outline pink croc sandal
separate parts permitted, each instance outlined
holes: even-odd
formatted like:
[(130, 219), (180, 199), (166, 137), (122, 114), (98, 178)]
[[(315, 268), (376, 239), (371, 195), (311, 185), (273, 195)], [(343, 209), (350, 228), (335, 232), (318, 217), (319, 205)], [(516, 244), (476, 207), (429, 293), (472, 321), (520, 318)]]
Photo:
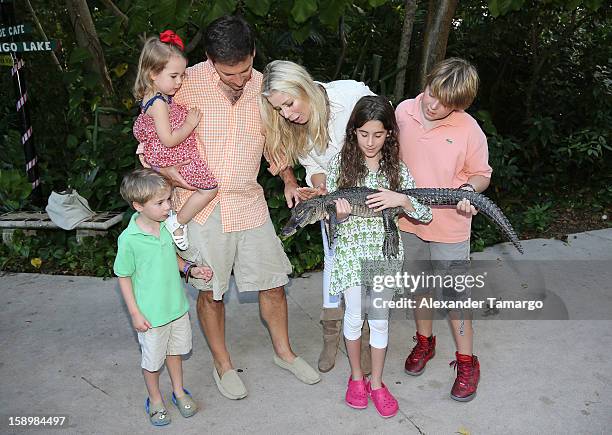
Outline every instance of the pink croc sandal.
[(348, 387), (346, 393), (345, 400), (348, 406), (357, 409), (363, 409), (367, 408), (368, 402), (368, 395), (365, 381), (364, 379), (358, 380), (353, 380), (351, 376), (349, 376)]
[(399, 410), (399, 406), (397, 401), (389, 391), (383, 382), (381, 389), (372, 390), (370, 382), (368, 382), (366, 386), (368, 393), (374, 404), (379, 415), (384, 418), (389, 418), (395, 416)]

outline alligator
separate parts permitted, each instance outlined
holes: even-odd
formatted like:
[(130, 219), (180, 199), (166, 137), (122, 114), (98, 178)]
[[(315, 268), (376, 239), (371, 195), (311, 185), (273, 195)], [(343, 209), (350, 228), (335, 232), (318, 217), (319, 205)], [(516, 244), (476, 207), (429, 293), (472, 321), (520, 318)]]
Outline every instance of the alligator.
[[(382, 217), (385, 235), (382, 250), (385, 258), (396, 258), (399, 254), (399, 232), (394, 219), (404, 211), (401, 207), (389, 208), (379, 212), (375, 211), (367, 206), (365, 202), (368, 195), (379, 192), (378, 190), (365, 187), (356, 187), (352, 188), (339, 189), (335, 192), (298, 203), (292, 210), (290, 219), (281, 231), (281, 235), (284, 239), (294, 234), (298, 229), (328, 217), (329, 221), (328, 242), (330, 246), (334, 239), (338, 222), (336, 212), (335, 200), (345, 197), (351, 205), (351, 215), (363, 217)], [(397, 191), (414, 198), (423, 204), (432, 206), (455, 205), (463, 199), (468, 199), (473, 206), (495, 223), (521, 254), (524, 252), (516, 233), (507, 218), (495, 203), (482, 194), (461, 189), (443, 188), (415, 188)]]

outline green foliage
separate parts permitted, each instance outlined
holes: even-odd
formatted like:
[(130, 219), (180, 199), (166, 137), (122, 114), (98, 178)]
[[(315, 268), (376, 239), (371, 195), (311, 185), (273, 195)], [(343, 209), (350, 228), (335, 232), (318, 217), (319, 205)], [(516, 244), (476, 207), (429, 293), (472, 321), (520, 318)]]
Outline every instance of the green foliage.
[(519, 160), (521, 153), (520, 145), (510, 138), (501, 136), (493, 124), (489, 111), (480, 110), (475, 114), (476, 118), (481, 121), (483, 130), (487, 136), (489, 151), (489, 165), (494, 168), (493, 177), (493, 182), (495, 186), (502, 186), (518, 188), (523, 184), (523, 171), (519, 164)]
[[(298, 230), (296, 234), (282, 241), (285, 250), (293, 266), (293, 274), (299, 276), (304, 272), (318, 267), (323, 260), (324, 255), (321, 240), (320, 229), (318, 225), (311, 225), (303, 229)], [(282, 226), (286, 223), (290, 216), (291, 211), (287, 206), (284, 194), (284, 184), (280, 178), (270, 176), (267, 170), (263, 169), (264, 163), (259, 175), (259, 181), (265, 191), (271, 218), (278, 234)], [(304, 185), (305, 170), (301, 167), (297, 167), (295, 171), (295, 176), (300, 184)]]
[(511, 11), (518, 11), (522, 7), (526, 0), (489, 0), (488, 3), (489, 10), (494, 18), (508, 13)]
[(300, 24), (304, 22), (316, 13), (318, 4), (316, 0), (298, 0), (295, 1), (291, 10), (291, 14), (296, 23)]
[(582, 129), (570, 134), (560, 145), (556, 150), (558, 160), (572, 160), (577, 167), (584, 168), (588, 168), (602, 160), (606, 151), (612, 151), (612, 149), (604, 132), (587, 129)]
[[(527, 0), (488, 0), (488, 6), (492, 16), (495, 17), (502, 16), (514, 11), (515, 12), (520, 10), (525, 4)], [(563, 7), (568, 10), (573, 10), (581, 6), (583, 6), (591, 11), (596, 11), (603, 5), (603, 0), (543, 0), (541, 4), (549, 4), (554, 6)]]
[(546, 230), (554, 218), (553, 214), (551, 212), (552, 202), (547, 202), (542, 204), (536, 204), (531, 206), (525, 211), (524, 216), (524, 223), (528, 228), (536, 230), (540, 232)]
[(203, 27), (207, 25), (211, 22), (220, 17), (224, 15), (233, 13), (235, 10), (238, 3), (237, 0), (214, 0), (205, 4), (201, 12), (199, 24)]
[(23, 172), (16, 170), (4, 170), (0, 169), (0, 211), (5, 212), (18, 210), (23, 208), (32, 190), (31, 184), (27, 179)]
[(384, 5), (389, 0), (368, 0), (368, 4), (372, 7), (374, 8), (377, 7)]
[(248, 9), (255, 14), (262, 17), (268, 14), (272, 1), (273, 0), (245, 0), (245, 3)]
[[(94, 210), (112, 210), (126, 207), (117, 189), (123, 173), (138, 165), (134, 152), (136, 145), (131, 130), (137, 111), (131, 92), (143, 39), (167, 28), (175, 29), (188, 44), (214, 19), (228, 13), (241, 13), (253, 26), (257, 39), (256, 69), (261, 70), (272, 59), (287, 59), (303, 64), (317, 80), (354, 79), (365, 81), (375, 92), (386, 94), (393, 88), (405, 2), (401, 0), (212, 0), (200, 3), (187, 0), (118, 0), (114, 2), (128, 17), (127, 23), (117, 18), (103, 1), (89, 2), (115, 92), (106, 95), (99, 76), (91, 70), (92, 56), (77, 45), (64, 0), (31, 0), (47, 36), (63, 41), (57, 53), (63, 72), (59, 72), (46, 53), (27, 53), (25, 71), (42, 184), (45, 194), (71, 186), (88, 199)], [(610, 215), (612, 159), (612, 63), (612, 6), (601, 0), (462, 0), (458, 6), (445, 55), (465, 57), (476, 65), (481, 81), (478, 97), (469, 111), (478, 119), (488, 139), (493, 181), (487, 193), (498, 203), (519, 231), (545, 229), (565, 198), (572, 198), (578, 206)], [(77, 246), (72, 233), (43, 232), (34, 241), (24, 237), (18, 253), (0, 247), (1, 260), (17, 270), (38, 270), (30, 264), (34, 254), (43, 260), (40, 270), (110, 275), (109, 259), (114, 255), (114, 236)], [(0, 86), (8, 92), (0, 104), (0, 198), (2, 208), (37, 208), (23, 199), (27, 188), (25, 178), (8, 182), (4, 171), (22, 172), (25, 164), (11, 76), (0, 74)], [(319, 226), (312, 225), (283, 242), (296, 274), (320, 266), (323, 256)], [(406, 98), (418, 94), (417, 74), (429, 2), (418, 2), (406, 75)], [(279, 229), (289, 217), (281, 180), (262, 170), (258, 179), (265, 192), (274, 225)], [(473, 222), (472, 248), (479, 249), (501, 240), (499, 232), (480, 215)], [(188, 55), (192, 64), (201, 61), (204, 50), (200, 42)], [(381, 56), (379, 80), (373, 83), (373, 56)], [(343, 17), (346, 50), (342, 50), (337, 25)], [(28, 22), (28, 13), (22, 3), (15, 2), (19, 14)], [(299, 180), (303, 184), (303, 169), (296, 168)], [(578, 192), (582, 187), (591, 193)]]
[(318, 16), (319, 20), (326, 26), (334, 30), (337, 28), (339, 19), (344, 13), (348, 5), (345, 0), (328, 0), (330, 1), (323, 2), (320, 6), (320, 10)]
[[(472, 222), (471, 249), (472, 252), (481, 252), (488, 246), (504, 241), (498, 229), (489, 221), (481, 215), (477, 215)], [(513, 216), (509, 216), (510, 221), (515, 225), (517, 221)], [(504, 210), (506, 214), (509, 210)]]
[(81, 244), (77, 244), (74, 232), (65, 232), (59, 231), (40, 231), (35, 237), (29, 236), (20, 231), (14, 233), (11, 245), (0, 245), (0, 270), (9, 270), (23, 272), (35, 272), (59, 274), (86, 275), (105, 277), (112, 277), (112, 269), (116, 252), (116, 238), (119, 233), (116, 229), (104, 237), (86, 237)]

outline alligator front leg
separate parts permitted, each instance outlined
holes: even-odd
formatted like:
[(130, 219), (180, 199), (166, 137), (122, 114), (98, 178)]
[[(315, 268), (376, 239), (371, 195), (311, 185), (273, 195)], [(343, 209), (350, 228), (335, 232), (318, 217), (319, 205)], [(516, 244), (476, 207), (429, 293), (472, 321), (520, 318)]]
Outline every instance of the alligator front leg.
[(336, 207), (335, 203), (331, 203), (325, 207), (328, 215), (329, 228), (328, 233), (328, 247), (331, 249), (335, 239), (336, 229), (337, 224), (338, 224)]
[(399, 255), (399, 234), (397, 226), (395, 222), (395, 218), (398, 213), (398, 209), (393, 208), (391, 209), (386, 209), (382, 211), (383, 224), (385, 233), (384, 238), (382, 251), (385, 258), (397, 258)]

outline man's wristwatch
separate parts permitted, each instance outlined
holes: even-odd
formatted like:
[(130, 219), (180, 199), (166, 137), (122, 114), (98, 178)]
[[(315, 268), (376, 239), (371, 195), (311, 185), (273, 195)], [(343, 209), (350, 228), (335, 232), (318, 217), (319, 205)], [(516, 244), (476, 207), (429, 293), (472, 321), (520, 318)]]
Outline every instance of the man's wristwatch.
[(467, 187), (468, 188), (473, 192), (476, 192), (476, 190), (474, 186), (472, 184), (468, 183), (465, 183), (458, 187), (460, 188), (457, 189), (463, 189)]
[(196, 264), (192, 262), (186, 261), (185, 262), (185, 266), (184, 264), (183, 271), (186, 284), (187, 283), (190, 276), (190, 272), (192, 268), (196, 266)]

